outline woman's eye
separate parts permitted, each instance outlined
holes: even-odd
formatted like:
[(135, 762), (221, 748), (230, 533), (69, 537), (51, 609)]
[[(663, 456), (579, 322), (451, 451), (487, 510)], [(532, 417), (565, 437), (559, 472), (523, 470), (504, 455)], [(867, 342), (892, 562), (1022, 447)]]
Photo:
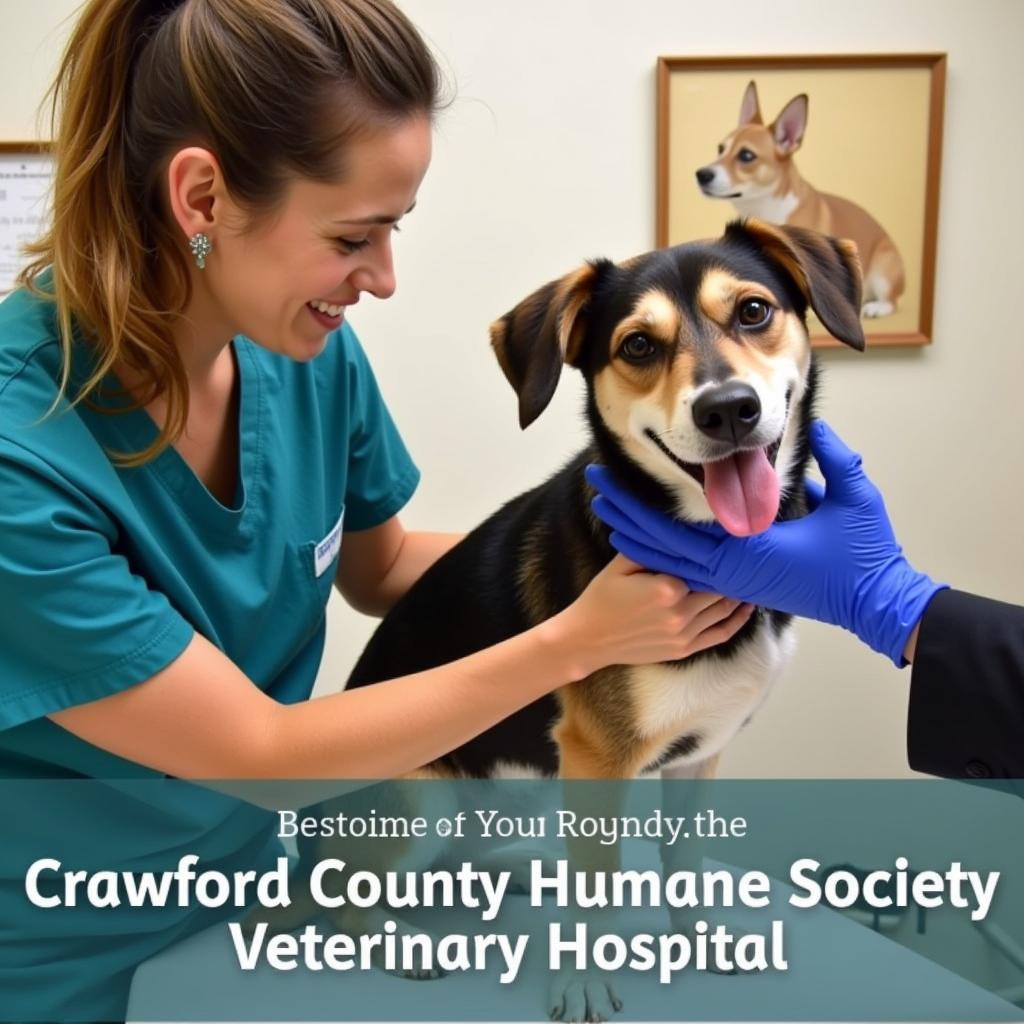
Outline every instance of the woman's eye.
[(336, 241), (343, 250), (348, 254), (352, 254), (366, 248), (370, 243), (370, 239), (356, 239), (338, 238)]
[[(368, 237), (360, 239), (338, 238), (334, 241), (348, 254), (353, 254), (364, 249), (371, 244), (372, 239)], [(390, 226), (392, 232), (399, 232), (401, 229), (397, 222)]]
[(752, 328), (766, 326), (772, 315), (773, 307), (763, 300), (754, 298), (742, 301), (738, 310), (738, 319), (741, 327)]
[(620, 348), (620, 355), (628, 361), (635, 362), (645, 361), (653, 356), (656, 351), (655, 346), (643, 333), (635, 332), (626, 337), (623, 341)]

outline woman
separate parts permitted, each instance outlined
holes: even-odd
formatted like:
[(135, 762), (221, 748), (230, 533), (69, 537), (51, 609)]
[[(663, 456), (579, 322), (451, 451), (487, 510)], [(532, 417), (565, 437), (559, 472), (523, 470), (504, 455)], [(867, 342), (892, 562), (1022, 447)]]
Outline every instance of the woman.
[[(536, 698), (606, 665), (676, 659), (732, 636), (751, 611), (617, 559), (568, 608), (535, 629), (451, 665), (367, 688), (308, 701), (323, 648), (324, 608), (333, 582), (356, 609), (381, 615), (458, 537), (406, 531), (397, 516), (419, 480), (345, 314), (364, 292), (385, 299), (394, 292), (391, 234), (412, 207), (429, 162), (432, 120), (439, 107), (438, 69), (415, 29), (388, 0), (91, 0), (73, 34), (54, 89), (56, 175), (52, 229), (35, 247), (20, 290), (0, 306), (0, 668), (0, 773), (10, 778), (383, 778), (410, 771), (467, 740)], [(0, 988), (20, 1012), (108, 1018), (122, 1014), (130, 974), (137, 962), (210, 921), (193, 910), (177, 909), (161, 915), (60, 919), (43, 939), (25, 922), (0, 935)], [(153, 861), (182, 843), (221, 866), (255, 869), (275, 851), (265, 825), (210, 797), (150, 831), (137, 827), (130, 798), (116, 788), (86, 814), (58, 786), (40, 823), (27, 808), (7, 808), (7, 821), (53, 843), (86, 832), (114, 844), (121, 869)]]

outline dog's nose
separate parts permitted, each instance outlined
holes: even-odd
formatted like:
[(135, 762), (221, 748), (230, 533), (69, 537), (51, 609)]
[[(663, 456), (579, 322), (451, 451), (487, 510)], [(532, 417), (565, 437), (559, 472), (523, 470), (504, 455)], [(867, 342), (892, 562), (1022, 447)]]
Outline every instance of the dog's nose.
[(703, 186), (708, 184), (715, 178), (715, 172), (712, 168), (706, 167), (696, 170), (696, 177), (699, 184)]
[(694, 403), (692, 413), (697, 427), (706, 435), (716, 440), (737, 443), (747, 436), (758, 424), (762, 412), (757, 392), (750, 386), (737, 380), (704, 391)]

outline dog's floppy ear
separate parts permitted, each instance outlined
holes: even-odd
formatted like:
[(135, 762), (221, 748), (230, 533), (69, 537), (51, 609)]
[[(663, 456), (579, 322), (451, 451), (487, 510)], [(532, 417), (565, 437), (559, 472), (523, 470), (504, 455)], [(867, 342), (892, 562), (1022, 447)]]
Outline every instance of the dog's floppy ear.
[(862, 269), (857, 247), (851, 240), (833, 238), (812, 230), (798, 227), (773, 225), (754, 219), (731, 221), (726, 230), (726, 237), (746, 236), (751, 239), (788, 273), (797, 285), (825, 328), (837, 339), (860, 351), (866, 347), (861, 317), (862, 291)]
[(540, 288), (490, 326), (491, 345), (506, 377), (519, 397), (519, 418), (521, 429), (529, 426), (548, 405), (556, 389), (563, 363), (576, 365), (581, 353), (586, 311), (596, 281), (612, 264), (606, 260), (596, 260)]

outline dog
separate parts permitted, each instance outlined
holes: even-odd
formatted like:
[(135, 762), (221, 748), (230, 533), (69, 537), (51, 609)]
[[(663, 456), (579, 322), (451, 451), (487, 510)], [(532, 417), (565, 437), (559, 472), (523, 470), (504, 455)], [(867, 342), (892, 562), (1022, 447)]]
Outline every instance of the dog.
[(695, 171), (699, 190), (708, 197), (731, 200), (739, 213), (773, 223), (804, 227), (852, 240), (857, 246), (863, 267), (864, 287), (863, 315), (871, 319), (894, 313), (905, 288), (904, 266), (896, 245), (875, 218), (862, 207), (842, 197), (819, 192), (799, 174), (793, 157), (804, 140), (808, 114), (808, 96), (802, 93), (789, 101), (771, 125), (763, 124), (755, 82), (749, 82), (742, 101), (738, 125), (718, 146), (718, 160)]
[[(614, 556), (606, 527), (592, 514), (584, 468), (600, 461), (649, 504), (686, 521), (718, 520), (733, 532), (748, 533), (806, 513), (803, 477), (809, 456), (807, 434), (817, 377), (805, 321), (810, 307), (836, 338), (857, 349), (865, 347), (860, 318), (861, 278), (855, 246), (808, 231), (747, 220), (730, 223), (722, 238), (655, 251), (618, 263), (597, 259), (540, 288), (491, 326), (491, 344), (518, 401), (520, 425), (527, 428), (550, 403), (564, 364), (580, 370), (586, 383), (590, 445), (544, 483), (510, 501), (428, 569), (380, 624), (351, 673), (350, 689), (444, 665), (524, 631), (567, 607)], [(421, 779), (490, 779), (512, 774), (602, 780), (596, 813), (614, 815), (624, 792), (613, 781), (653, 775), (711, 778), (721, 751), (763, 702), (794, 646), (789, 616), (759, 608), (730, 641), (677, 662), (637, 667), (612, 666), (543, 697), (412, 775)], [(555, 979), (549, 1010), (566, 1019), (604, 1020), (622, 1005), (606, 983), (572, 977)], [(418, 847), (344, 846), (345, 862), (375, 869), (429, 867), (438, 851), (430, 839)], [(570, 844), (570, 858), (591, 868), (614, 869), (615, 848)], [(335, 841), (308, 840), (300, 855), (310, 862), (339, 853)], [(347, 918), (344, 928), (380, 929), (380, 920)]]

